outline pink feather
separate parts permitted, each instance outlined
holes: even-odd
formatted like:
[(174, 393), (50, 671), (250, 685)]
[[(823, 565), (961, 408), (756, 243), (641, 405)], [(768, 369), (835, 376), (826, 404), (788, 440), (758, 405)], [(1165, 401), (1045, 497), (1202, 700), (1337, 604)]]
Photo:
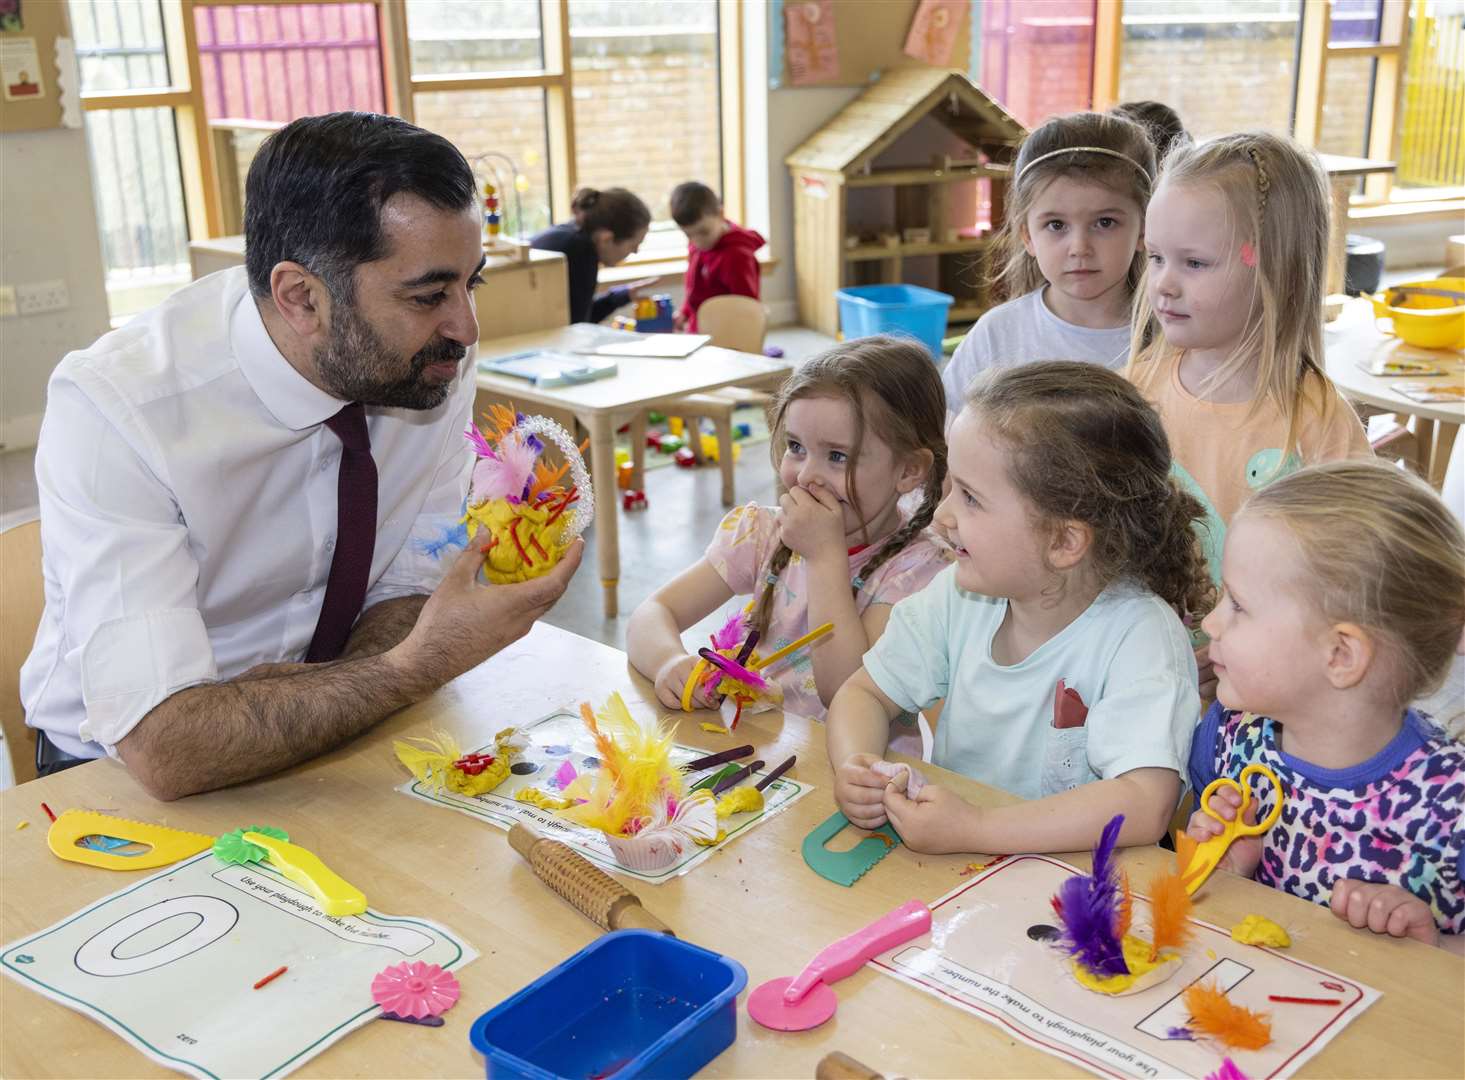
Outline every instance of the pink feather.
[(725, 649), (734, 649), (741, 645), (746, 635), (746, 628), (743, 613), (737, 612), (726, 623), (711, 635), (712, 648), (715, 652)]
[(472, 477), (472, 490), (475, 503), (500, 498), (507, 498), (514, 501), (522, 499), (540, 453), (516, 432), (500, 442), (494, 456), (481, 457), (475, 466)]
[(485, 458), (495, 458), (496, 454), (484, 435), (476, 426), (470, 423), (464, 432), (464, 436), (471, 446), (478, 457)]

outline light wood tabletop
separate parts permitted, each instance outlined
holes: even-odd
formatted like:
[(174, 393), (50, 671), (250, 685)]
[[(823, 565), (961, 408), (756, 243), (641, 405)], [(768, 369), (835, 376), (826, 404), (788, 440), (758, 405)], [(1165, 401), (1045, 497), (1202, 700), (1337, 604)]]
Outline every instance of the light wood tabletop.
[[(618, 615), (617, 587), (619, 575), (618, 516), (614, 435), (617, 427), (662, 402), (736, 385), (773, 386), (792, 370), (787, 361), (708, 345), (683, 359), (619, 357), (615, 376), (558, 387), (536, 387), (527, 380), (502, 375), (478, 374), (479, 397), (536, 406), (561, 415), (570, 414), (583, 425), (590, 435), (590, 468), (595, 484), (595, 522), (598, 568), (603, 588), (603, 609), (607, 619)], [(477, 356), (485, 360), (531, 349), (569, 349), (583, 328), (562, 327), (479, 342)]]
[[(493, 826), (393, 792), (407, 776), (392, 754), (392, 738), (446, 727), (471, 746), (501, 728), (619, 690), (637, 715), (662, 712), (648, 683), (630, 671), (621, 652), (541, 623), (527, 638), (336, 753), (262, 782), (165, 805), (150, 800), (117, 763), (102, 760), (0, 795), (0, 831), (4, 851), (0, 919), (7, 944), (145, 876), (67, 864), (48, 853), (41, 806), (110, 808), (123, 816), (213, 835), (251, 822), (278, 825), (364, 891), (375, 910), (431, 918), (470, 941), (482, 956), (460, 971), (462, 998), (438, 1030), (374, 1022), (346, 1037), (297, 1070), (304, 1077), (482, 1076), (483, 1060), (469, 1047), (468, 1030), (476, 1017), (595, 939), (600, 929), (548, 890)], [(771, 764), (798, 753), (791, 775), (817, 789), (685, 875), (658, 886), (630, 883), (647, 908), (687, 940), (733, 957), (747, 967), (750, 989), (773, 977), (793, 974), (821, 948), (913, 897), (930, 903), (957, 885), (971, 856), (925, 856), (899, 846), (850, 889), (825, 881), (804, 867), (801, 839), (834, 809), (819, 725), (774, 713), (746, 718), (736, 736)], [(1350, 929), (1322, 908), (1219, 872), (1201, 892), (1195, 916), (1226, 927), (1257, 911), (1286, 924), (1295, 939), (1290, 955), (1371, 984), (1384, 996), (1301, 1070), (1303, 1077), (1459, 1077), (1464, 1073), (1465, 966), (1446, 952)], [(737, 1041), (701, 1073), (713, 1077), (809, 1077), (822, 1055), (837, 1049), (887, 1074), (931, 1077), (1084, 1075), (1076, 1067), (1014, 1041), (998, 1029), (867, 966), (838, 985), (839, 1012), (824, 1026), (803, 1034), (777, 1034), (750, 1022), (740, 996)], [(0, 1074), (9, 1077), (145, 1077), (171, 1075), (95, 1023), (6, 979), (0, 979), (5, 1034), (0, 1044)], [(1120, 863), (1141, 881), (1173, 855), (1150, 847), (1123, 852)], [(968, 798), (993, 806), (1013, 797), (929, 768)], [(695, 713), (680, 724), (679, 741), (716, 750), (734, 742), (700, 730)], [(1087, 855), (1067, 855), (1069, 861), (1087, 867)]]
[[(1411, 345), (1375, 326), (1370, 303), (1364, 298), (1349, 299), (1340, 318), (1324, 327), (1324, 345), (1327, 374), (1346, 397), (1384, 411), (1415, 418), (1413, 428), (1420, 450), (1419, 466), (1435, 488), (1440, 488), (1456, 435), (1465, 417), (1465, 398), (1448, 402), (1419, 402), (1394, 389), (1398, 385), (1417, 387), (1465, 387), (1465, 355), (1458, 350), (1426, 349)], [(1443, 369), (1442, 376), (1371, 375), (1371, 364), (1387, 360), (1418, 361)]]

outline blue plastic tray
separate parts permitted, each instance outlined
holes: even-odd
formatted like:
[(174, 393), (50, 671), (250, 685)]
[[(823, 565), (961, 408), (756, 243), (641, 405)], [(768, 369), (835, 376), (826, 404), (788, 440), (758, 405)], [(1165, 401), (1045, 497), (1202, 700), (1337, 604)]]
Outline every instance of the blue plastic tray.
[(746, 971), (737, 961), (664, 934), (628, 929), (603, 936), (479, 1017), (471, 1027), (471, 1044), (485, 1056), (489, 1078), (575, 1078), (689, 1077), (723, 1051), (736, 1037), (736, 998), (747, 982)]

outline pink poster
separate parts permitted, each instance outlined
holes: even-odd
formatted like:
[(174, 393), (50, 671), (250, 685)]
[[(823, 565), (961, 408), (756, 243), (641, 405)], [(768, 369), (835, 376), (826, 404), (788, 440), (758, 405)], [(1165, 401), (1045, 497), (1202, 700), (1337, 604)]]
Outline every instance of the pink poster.
[(949, 67), (953, 48), (969, 6), (966, 0), (920, 0), (903, 49), (905, 54), (937, 67)]
[(793, 0), (785, 5), (786, 54), (793, 86), (832, 82), (838, 75), (838, 54), (833, 0)]

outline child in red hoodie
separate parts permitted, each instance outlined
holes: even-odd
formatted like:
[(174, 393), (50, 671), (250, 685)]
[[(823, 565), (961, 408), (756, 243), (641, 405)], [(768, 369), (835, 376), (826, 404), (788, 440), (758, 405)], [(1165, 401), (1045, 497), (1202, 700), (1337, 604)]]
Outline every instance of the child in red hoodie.
[(685, 280), (685, 301), (673, 320), (677, 332), (697, 332), (696, 313), (701, 304), (712, 297), (724, 295), (742, 295), (757, 299), (760, 293), (759, 268), (754, 254), (766, 242), (758, 232), (741, 227), (725, 218), (719, 196), (704, 183), (689, 181), (679, 185), (671, 192), (670, 203), (673, 219), (689, 239), (689, 262)]

